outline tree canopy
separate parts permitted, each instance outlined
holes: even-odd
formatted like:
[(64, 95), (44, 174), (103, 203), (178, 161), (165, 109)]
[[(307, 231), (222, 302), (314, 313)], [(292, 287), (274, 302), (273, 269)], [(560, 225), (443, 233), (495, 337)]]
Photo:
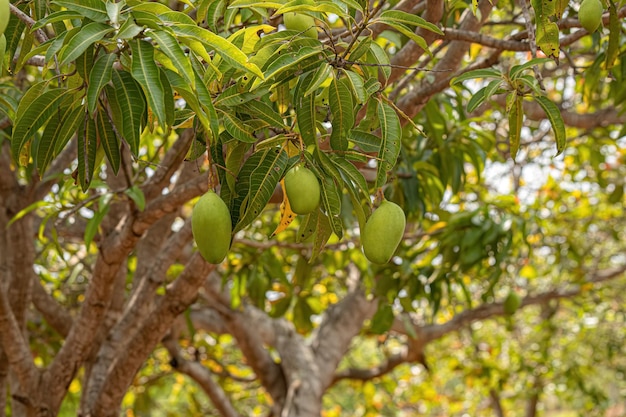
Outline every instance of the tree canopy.
[[(626, 173), (626, 6), (623, 1), (368, 0), (105, 0), (0, 1), (0, 85), (0, 414), (14, 416), (144, 416), (194, 415), (299, 417), (445, 415), (470, 416), (600, 415), (624, 402), (626, 387), (626, 215), (623, 204)], [(194, 208), (202, 195), (210, 195), (202, 222)], [(310, 171), (288, 185), (293, 167)], [(368, 222), (383, 205), (385, 216)], [(362, 250), (362, 242), (381, 256)]]

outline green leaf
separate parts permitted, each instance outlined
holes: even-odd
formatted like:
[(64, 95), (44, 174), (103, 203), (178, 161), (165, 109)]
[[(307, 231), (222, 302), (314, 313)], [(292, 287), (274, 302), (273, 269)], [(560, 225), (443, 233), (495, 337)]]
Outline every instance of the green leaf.
[(546, 114), (552, 126), (555, 135), (557, 150), (556, 156), (560, 155), (564, 151), (566, 144), (566, 138), (565, 125), (561, 115), (561, 113), (557, 105), (544, 96), (535, 96), (534, 98), (542, 108)]
[(95, 168), (96, 155), (97, 151), (97, 139), (95, 123), (93, 119), (89, 118), (85, 112), (85, 118), (77, 133), (78, 135), (78, 176), (77, 180), (80, 185), (83, 192), (87, 190), (92, 180)]
[(391, 327), (393, 323), (394, 319), (394, 315), (392, 307), (381, 299), (380, 303), (381, 303), (377, 311), (371, 320), (370, 332), (374, 334), (383, 334), (387, 332)]
[(179, 24), (171, 27), (179, 37), (188, 37), (194, 39), (215, 50), (223, 59), (234, 67), (255, 75), (263, 80), (264, 77), (263, 73), (255, 64), (249, 63), (246, 55), (238, 48), (229, 41), (218, 35), (195, 25)]
[(426, 29), (439, 35), (444, 36), (444, 33), (434, 24), (429, 22), (417, 15), (407, 13), (407, 12), (396, 10), (388, 10), (381, 13), (380, 18), (390, 21), (395, 21), (401, 23)]
[[(32, 138), (36, 131), (44, 125), (50, 118), (54, 114), (59, 111), (61, 104), (69, 95), (69, 90), (58, 88), (46, 91), (35, 97), (25, 96), (27, 100), (23, 99), (19, 106), (13, 131), (11, 147), (13, 155), (17, 159), (26, 143)], [(37, 88), (37, 92), (42, 91)]]
[(249, 188), (247, 195), (244, 202), (241, 206), (239, 220), (233, 231), (234, 234), (248, 225), (260, 215), (263, 209), (267, 204), (275, 190), (276, 186), (282, 177), (287, 166), (289, 158), (286, 152), (278, 148), (272, 148), (262, 152), (259, 162), (250, 175)]
[(81, 27), (80, 31), (70, 39), (66, 46), (60, 51), (59, 55), (60, 65), (63, 66), (77, 59), (85, 50), (96, 42), (102, 39), (106, 35), (114, 30), (111, 26), (101, 23), (93, 22)]
[(132, 51), (132, 57), (131, 72), (133, 77), (139, 84), (142, 88), (151, 110), (162, 127), (165, 127), (167, 123), (165, 94), (171, 94), (165, 91), (162, 83), (160, 77), (159, 69), (154, 60), (154, 49), (151, 43), (141, 40), (129, 41)]
[(606, 52), (605, 69), (611, 69), (614, 65), (619, 54), (620, 36), (621, 31), (620, 26), (620, 20), (617, 11), (616, 5), (614, 1), (608, 0), (609, 18), (609, 35), (608, 44)]
[(512, 101), (510, 110), (508, 111), (509, 131), (509, 140), (511, 157), (515, 160), (517, 154), (520, 146), (521, 131), (523, 123), (523, 98), (514, 92), (506, 99)]
[(331, 74), (332, 70), (332, 66), (327, 63), (323, 63), (316, 68), (312, 73), (309, 83), (304, 93), (305, 97), (315, 93), (318, 89), (328, 78)]
[(63, 10), (54, 12), (47, 16), (35, 22), (35, 23), (30, 29), (30, 33), (34, 32), (39, 29), (40, 29), (49, 24), (68, 20), (79, 19), (83, 16), (79, 13), (75, 11), (67, 10)]
[(330, 145), (332, 149), (344, 151), (348, 149), (348, 132), (353, 127), (355, 119), (354, 108), (351, 92), (347, 84), (347, 78), (338, 79), (334, 78), (329, 87), (329, 104), (332, 117), (332, 130), (330, 138)]
[(64, 147), (76, 130), (80, 122), (84, 116), (84, 108), (81, 106), (69, 106), (61, 109), (58, 114), (53, 115), (47, 125), (42, 135), (37, 144), (36, 157), (38, 171), (42, 177), (49, 164), (58, 154)]
[(296, 115), (296, 121), (298, 129), (302, 139), (306, 145), (313, 145), (317, 143), (316, 117), (315, 100), (315, 95), (312, 94), (307, 96), (303, 92), (313, 80), (315, 74), (311, 73), (310, 75), (300, 78), (294, 93), (294, 103)]
[(367, 100), (363, 79), (360, 75), (355, 72), (347, 69), (344, 73), (347, 77), (346, 78), (354, 97), (355, 97), (358, 104), (364, 104)]
[(412, 30), (405, 25), (396, 21), (387, 19), (380, 17), (382, 18), (375, 19), (379, 22), (387, 25), (393, 28), (416, 43), (418, 46), (428, 53), (428, 55), (432, 56), (432, 52), (430, 50), (427, 43), (423, 37), (417, 34)]
[(140, 87), (128, 72), (124, 71), (112, 71), (112, 81), (113, 87), (107, 86), (105, 87), (111, 111), (111, 115), (118, 132), (129, 145), (132, 153), (137, 156), (139, 149), (140, 138), (144, 125), (144, 121), (146, 117), (146, 105), (143, 93)]
[(95, 22), (104, 23), (108, 21), (109, 17), (106, 9), (105, 2), (98, 0), (54, 0), (52, 3), (60, 6), (77, 13)]
[(235, 107), (239, 113), (248, 114), (252, 116), (255, 116), (264, 121), (273, 127), (284, 129), (288, 128), (285, 124), (282, 117), (270, 106), (263, 101), (251, 100), (243, 105)]
[(293, 0), (276, 10), (275, 14), (283, 14), (289, 12), (318, 12), (336, 14), (340, 16), (345, 15), (346, 10), (336, 4), (329, 1), (318, 1), (310, 3), (304, 3), (300, 0)]
[(100, 56), (97, 58), (89, 75), (89, 81), (86, 95), (89, 113), (92, 114), (95, 112), (101, 90), (111, 81), (113, 65), (117, 57), (115, 54), (106, 54)]
[(488, 98), (485, 94), (487, 87), (484, 87), (479, 90), (473, 95), (471, 97), (469, 101), (468, 102), (466, 109), (467, 112), (471, 112), (473, 111), (484, 102)]
[(352, 129), (349, 134), (349, 139), (360, 149), (364, 152), (373, 153), (379, 153), (381, 146), (381, 139), (377, 136), (368, 132), (363, 131), (356, 129)]
[(272, 82), (275, 83), (282, 81), (286, 81), (296, 75), (300, 75), (313, 68), (319, 66), (320, 62), (326, 61), (324, 53), (317, 48), (311, 47), (304, 47), (297, 52), (287, 53), (281, 56), (270, 64), (265, 71), (266, 75), (266, 83)]
[(99, 198), (98, 210), (94, 214), (92, 218), (87, 222), (85, 229), (84, 239), (85, 245), (88, 249), (95, 236), (102, 221), (108, 212), (110, 208), (111, 195), (104, 195)]
[(512, 80), (516, 78), (524, 71), (534, 66), (534, 65), (538, 65), (543, 64), (547, 62), (552, 62), (551, 58), (547, 58), (535, 58), (530, 60), (523, 64), (513, 66), (509, 72), (509, 78)]
[(115, 175), (118, 173), (121, 161), (120, 146), (119, 140), (115, 132), (112, 127), (110, 120), (106, 114), (106, 110), (99, 110), (96, 115), (96, 130), (98, 139), (100, 144), (104, 150), (106, 155)]
[(385, 80), (387, 80), (391, 74), (390, 61), (388, 56), (384, 49), (379, 45), (375, 42), (370, 43), (370, 49), (368, 55), (370, 55), (367, 60), (369, 62), (373, 62), (378, 64), (381, 66), (377, 69), (382, 72)]
[(178, 72), (188, 83), (191, 89), (195, 89), (195, 77), (192, 65), (189, 59), (186, 55), (179, 42), (168, 31), (156, 31), (154, 30), (147, 33), (154, 39), (158, 45), (160, 50), (169, 58)]
[(146, 203), (144, 194), (140, 187), (134, 184), (133, 186), (125, 190), (124, 192), (127, 196), (131, 198), (139, 210), (144, 211)]
[(244, 122), (236, 117), (236, 116), (227, 111), (222, 111), (223, 117), (224, 115), (223, 121), (226, 131), (238, 140), (249, 143), (253, 143), (257, 141), (257, 138), (254, 136), (255, 130)]
[(341, 193), (332, 177), (325, 175), (320, 182), (321, 188), (321, 204), (330, 222), (331, 230), (341, 239), (343, 235), (343, 228), (340, 216), (341, 212)]
[(312, 263), (323, 250), (326, 244), (331, 236), (333, 231), (331, 223), (329, 218), (318, 210), (314, 214), (308, 215), (313, 217), (314, 223), (315, 232), (311, 257), (308, 263)]
[(377, 173), (375, 187), (382, 187), (386, 182), (388, 171), (392, 170), (396, 163), (400, 151), (401, 143), (401, 138), (402, 132), (399, 117), (393, 108), (388, 104), (379, 100), (378, 107), (378, 116), (380, 121), (381, 135), (381, 146), (378, 155), (378, 159)]
[(489, 68), (490, 69), (478, 69), (469, 71), (462, 74), (456, 77), (451, 80), (450, 85), (453, 86), (463, 82), (464, 81), (472, 79), (489, 78), (498, 78), (502, 77), (501, 72), (497, 70)]

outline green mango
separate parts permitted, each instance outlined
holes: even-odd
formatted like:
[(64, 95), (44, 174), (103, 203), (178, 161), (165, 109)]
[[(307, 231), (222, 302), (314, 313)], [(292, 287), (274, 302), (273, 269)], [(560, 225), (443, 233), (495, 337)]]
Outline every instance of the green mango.
[(218, 264), (222, 262), (226, 256), (230, 248), (232, 227), (229, 209), (222, 199), (213, 191), (209, 191), (198, 200), (192, 211), (192, 233), (197, 246), (201, 254), (206, 261), (213, 264)]
[(292, 211), (297, 214), (309, 214), (318, 208), (320, 201), (320, 186), (317, 178), (314, 173), (303, 165), (299, 164), (288, 171), (284, 178), (285, 189)]
[(10, 9), (9, 4), (10, 6), (9, 0), (0, 0), (0, 35), (4, 34), (5, 31), (10, 17)]
[(521, 305), (522, 301), (519, 295), (516, 292), (512, 291), (507, 295), (503, 305), (505, 314), (510, 315), (514, 314), (518, 310)]
[(389, 262), (395, 252), (401, 241), (403, 236), (406, 224), (406, 218), (402, 208), (395, 203), (384, 200), (380, 206), (372, 214), (367, 221), (361, 235), (361, 240), (364, 254), (369, 261), (376, 264), (385, 264)]
[(288, 30), (292, 30), (300, 32), (305, 36), (315, 39), (319, 38), (314, 18), (305, 14), (298, 13), (294, 12), (288, 12), (283, 14), (283, 22), (285, 26)]
[(579, 21), (583, 27), (590, 33), (595, 32), (602, 22), (602, 16), (604, 8), (600, 0), (583, 0), (581, 4), (579, 9), (578, 16)]

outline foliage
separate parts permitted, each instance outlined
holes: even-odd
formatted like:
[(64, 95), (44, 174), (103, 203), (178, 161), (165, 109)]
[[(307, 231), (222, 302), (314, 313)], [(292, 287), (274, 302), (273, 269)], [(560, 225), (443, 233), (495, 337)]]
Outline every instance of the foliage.
[[(416, 415), (516, 415), (561, 409), (597, 416), (624, 395), (624, 216), (626, 64), (624, 42), (626, 6), (607, 0), (601, 29), (589, 34), (576, 19), (579, 2), (405, 1), (324, 0), (320, 1), (183, 0), (161, 1), (56, 0), (12, 2), (0, 75), (0, 228), (0, 264), (6, 265), (0, 289), (0, 385), (7, 394), (0, 406), (16, 417), (44, 409), (51, 415), (117, 415), (121, 406), (128, 415)], [(232, 244), (224, 263), (208, 265), (194, 249), (190, 218), (195, 198), (215, 189), (231, 214)], [(371, 215), (386, 200), (399, 204), (408, 220), (402, 240), (390, 262), (375, 266), (362, 253), (360, 235)], [(320, 206), (307, 215), (295, 215), (284, 192), (284, 175), (302, 163), (319, 181)], [(302, 18), (303, 30), (285, 30), (283, 15), (294, 12)], [(517, 294), (522, 305), (513, 313), (503, 306), (508, 294)], [(207, 230), (202, 249), (216, 237)]]

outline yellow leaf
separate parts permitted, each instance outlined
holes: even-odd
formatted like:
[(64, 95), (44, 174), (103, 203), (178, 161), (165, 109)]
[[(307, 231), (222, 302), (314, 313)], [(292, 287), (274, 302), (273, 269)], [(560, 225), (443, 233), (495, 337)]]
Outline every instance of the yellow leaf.
[(296, 215), (291, 209), (287, 196), (285, 189), (284, 180), (281, 180), (280, 182), (283, 193), (283, 201), (280, 206), (280, 210), (281, 216), (278, 226), (270, 236), (270, 238), (283, 231), (292, 223), (296, 216)]

